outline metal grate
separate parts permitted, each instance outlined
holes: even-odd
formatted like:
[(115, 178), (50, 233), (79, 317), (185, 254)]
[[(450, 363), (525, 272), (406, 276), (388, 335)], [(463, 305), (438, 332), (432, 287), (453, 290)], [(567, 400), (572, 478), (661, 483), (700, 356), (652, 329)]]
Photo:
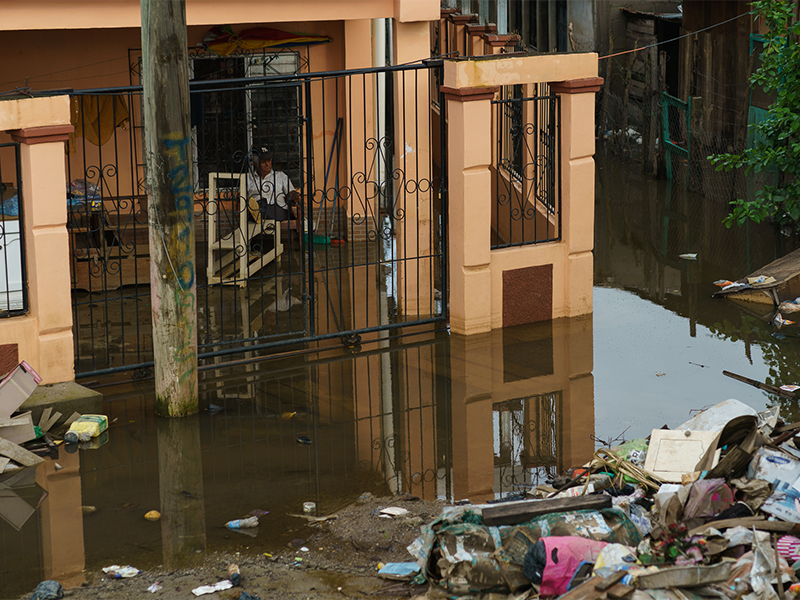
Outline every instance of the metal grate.
[(0, 318), (18, 316), (28, 312), (27, 278), (25, 260), (24, 218), (23, 211), (20, 148), (17, 142), (0, 144)]
[[(225, 62), (194, 58), (195, 78), (218, 75), (224, 68), (227, 79), (192, 81), (194, 202), (197, 266), (198, 341), (201, 359), (246, 351), (265, 350), (330, 338), (357, 341), (359, 335), (410, 325), (443, 322), (446, 317), (446, 227), (444, 117), (435, 107), (443, 106), (437, 82), (442, 62), (354, 71), (286, 75), (298, 66), (285, 54), (275, 61), (252, 56)], [(72, 202), (69, 215), (77, 373), (96, 374), (123, 369), (148, 368), (152, 361), (147, 196), (143, 193), (141, 104), (140, 87), (76, 91), (71, 102), (86, 122), (98, 122), (102, 106), (112, 106), (115, 124), (98, 147), (79, 132), (68, 160), (69, 186), (83, 192), (84, 201)], [(247, 182), (257, 177), (250, 151), (263, 145), (273, 151), (273, 168), (286, 174), (303, 198), (288, 222), (267, 224), (258, 232), (247, 204)], [(237, 267), (222, 274), (222, 261)], [(212, 193), (211, 179), (224, 182)], [(385, 99), (385, 112), (375, 110)]]
[[(550, 94), (547, 84), (531, 84), (529, 89), (521, 85), (504, 87), (501, 99), (491, 102), (495, 107), (494, 127), (497, 142), (494, 166), (496, 182), (492, 215), (493, 249), (561, 240), (560, 126), (560, 98), (555, 94)], [(526, 96), (531, 90), (535, 95)]]

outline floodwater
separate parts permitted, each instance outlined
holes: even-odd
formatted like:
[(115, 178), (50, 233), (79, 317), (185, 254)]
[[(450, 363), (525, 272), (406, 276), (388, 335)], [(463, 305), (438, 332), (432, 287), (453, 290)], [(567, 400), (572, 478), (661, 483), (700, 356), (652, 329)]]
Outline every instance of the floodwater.
[[(793, 241), (764, 228), (727, 229), (720, 224), (726, 209), (644, 176), (633, 166), (599, 155), (597, 161), (594, 315), (523, 326), (467, 338), (429, 330), (367, 343), (353, 352), (327, 351), (203, 371), (200, 380), (202, 414), (188, 419), (157, 419), (152, 412), (152, 380), (98, 386), (105, 395), (104, 409), (112, 424), (100, 447), (65, 452), (15, 481), (0, 481), (0, 598), (29, 593), (41, 579), (57, 578), (66, 585), (80, 585), (84, 569), (130, 564), (140, 568), (188, 564), (215, 550), (276, 553), (301, 534), (303, 502), (316, 502), (318, 514), (327, 514), (356, 500), (366, 490), (378, 496), (404, 491), (425, 498), (488, 500), (520, 490), (562, 470), (586, 462), (600, 444), (649, 435), (651, 428), (679, 425), (695, 411), (733, 396), (759, 409), (778, 400), (721, 374), (724, 369), (774, 384), (800, 382), (799, 341), (788, 328), (778, 333), (771, 325), (730, 302), (711, 298), (714, 279), (740, 277), (793, 248)], [(260, 528), (237, 532), (223, 528), (226, 521), (259, 513)], [(798, 420), (800, 411), (783, 400), (786, 419)], [(154, 508), (162, 512), (161, 522), (149, 522), (142, 515)], [(682, 253), (697, 253), (697, 260), (679, 259)]]

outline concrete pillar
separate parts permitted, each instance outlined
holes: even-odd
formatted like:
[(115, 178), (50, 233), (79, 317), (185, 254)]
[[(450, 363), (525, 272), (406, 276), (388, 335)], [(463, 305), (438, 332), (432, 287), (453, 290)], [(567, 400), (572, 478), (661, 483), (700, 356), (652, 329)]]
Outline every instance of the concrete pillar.
[(13, 140), (21, 144), (22, 191), (27, 280), (30, 314), (38, 320), (38, 336), (33, 357), (20, 352), (20, 358), (29, 361), (42, 377), (44, 384), (74, 380), (74, 353), (72, 327), (70, 265), (70, 250), (66, 226), (67, 216), (66, 181), (64, 143), (74, 128), (71, 124), (22, 128), (10, 131)]
[(562, 235), (568, 250), (565, 297), (567, 314), (572, 316), (591, 312), (593, 303), (592, 289), (593, 279), (594, 170), (594, 117), (595, 95), (603, 83), (603, 77), (588, 77), (549, 84), (552, 89), (561, 99), (561, 177)]
[[(433, 310), (432, 248), (431, 147), (430, 117), (431, 113), (431, 85), (428, 70), (397, 72), (394, 76), (395, 105), (394, 110), (394, 203), (395, 231), (397, 247), (398, 303), (403, 314), (412, 317), (428, 317)], [(429, 57), (429, 24), (425, 22), (402, 23), (394, 20), (394, 64), (398, 65), (423, 60)]]
[(491, 330), (491, 204), (488, 200), (491, 196), (491, 166), (493, 145), (491, 122), (491, 101), (498, 87), (453, 88), (443, 87), (447, 104), (448, 126), (448, 196), (449, 204), (448, 251), (450, 286), (450, 324), (452, 333), (473, 334)]

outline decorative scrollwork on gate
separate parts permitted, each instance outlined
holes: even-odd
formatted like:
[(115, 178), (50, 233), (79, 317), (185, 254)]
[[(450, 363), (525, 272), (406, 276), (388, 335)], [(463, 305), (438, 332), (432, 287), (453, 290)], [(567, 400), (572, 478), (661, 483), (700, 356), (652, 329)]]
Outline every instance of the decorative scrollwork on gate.
[(504, 87), (504, 98), (492, 102), (496, 106), (495, 117), (497, 139), (496, 184), (492, 223), (496, 235), (492, 247), (496, 248), (560, 240), (560, 210), (559, 151), (560, 107), (559, 98), (553, 94), (523, 98), (523, 86)]

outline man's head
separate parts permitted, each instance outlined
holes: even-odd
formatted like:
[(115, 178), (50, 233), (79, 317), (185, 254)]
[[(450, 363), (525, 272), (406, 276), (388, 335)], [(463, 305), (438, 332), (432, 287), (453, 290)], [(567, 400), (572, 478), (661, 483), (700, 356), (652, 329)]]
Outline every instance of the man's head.
[(257, 152), (258, 156), (258, 171), (260, 176), (263, 177), (267, 175), (271, 172), (272, 168), (272, 153), (269, 149), (265, 147), (261, 147)]

